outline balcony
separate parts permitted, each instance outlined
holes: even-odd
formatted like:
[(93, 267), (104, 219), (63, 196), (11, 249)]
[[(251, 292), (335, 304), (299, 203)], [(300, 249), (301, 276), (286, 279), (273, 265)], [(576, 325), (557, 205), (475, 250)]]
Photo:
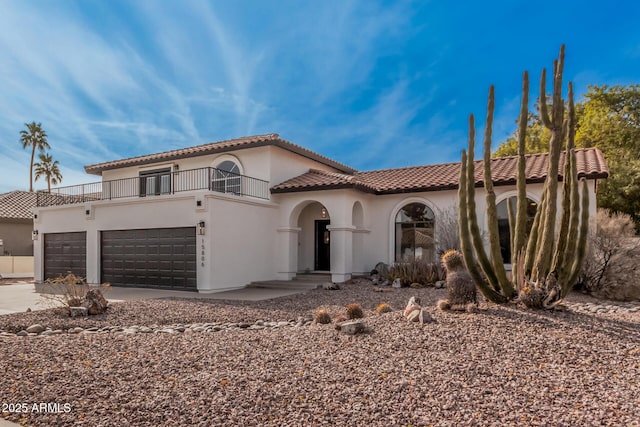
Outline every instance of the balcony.
[(217, 169), (212, 167), (177, 171), (159, 171), (136, 177), (54, 188), (50, 192), (45, 190), (37, 192), (37, 207), (43, 207), (76, 204), (94, 201), (161, 196), (190, 191), (204, 190), (266, 200), (269, 200), (269, 185), (268, 181)]

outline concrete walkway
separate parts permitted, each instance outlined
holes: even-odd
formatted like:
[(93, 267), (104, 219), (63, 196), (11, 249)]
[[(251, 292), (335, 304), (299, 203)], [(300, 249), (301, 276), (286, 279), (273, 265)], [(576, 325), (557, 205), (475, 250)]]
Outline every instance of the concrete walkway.
[[(185, 291), (159, 290), (139, 288), (112, 287), (103, 294), (111, 302), (175, 297), (180, 298), (214, 299), (257, 301), (287, 296), (306, 292), (307, 289), (254, 288), (246, 288), (216, 293), (205, 294)], [(51, 294), (41, 294), (36, 289), (36, 285), (29, 283), (21, 283), (17, 280), (15, 284), (0, 286), (0, 315), (25, 311), (29, 308), (33, 310), (40, 310), (50, 308), (57, 305)]]

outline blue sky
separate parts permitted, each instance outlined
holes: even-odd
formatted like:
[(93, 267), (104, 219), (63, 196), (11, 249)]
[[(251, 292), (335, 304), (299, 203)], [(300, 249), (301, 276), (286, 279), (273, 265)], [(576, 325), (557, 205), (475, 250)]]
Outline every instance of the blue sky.
[[(541, 67), (550, 67), (562, 42), (567, 45), (565, 76), (575, 82), (578, 95), (585, 92), (588, 84), (640, 84), (640, 1), (497, 1), (493, 2), (405, 1), (243, 1), (66, 1), (46, 2), (2, 0), (0, 8), (0, 192), (28, 188), (29, 152), (20, 148), (19, 133), (25, 122), (38, 121), (48, 133), (52, 156), (60, 162), (65, 186), (97, 180), (84, 172), (83, 165), (254, 134), (278, 133), (284, 138), (362, 170), (457, 161), (466, 142), (468, 113), (476, 114), (478, 126), (483, 126), (488, 85), (496, 84), (495, 145), (513, 132), (518, 112), (522, 70), (531, 71), (535, 98)], [(45, 182), (38, 182), (35, 188), (46, 188)]]

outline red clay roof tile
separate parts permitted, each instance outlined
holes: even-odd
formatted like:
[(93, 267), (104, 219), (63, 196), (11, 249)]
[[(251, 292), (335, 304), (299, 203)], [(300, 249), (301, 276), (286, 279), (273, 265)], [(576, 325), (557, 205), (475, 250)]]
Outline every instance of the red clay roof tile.
[(147, 155), (134, 157), (85, 166), (85, 171), (90, 174), (101, 175), (102, 171), (107, 170), (131, 166), (148, 164), (157, 162), (198, 156), (215, 153), (219, 153), (246, 148), (250, 148), (270, 145), (276, 146), (314, 160), (343, 172), (348, 173), (352, 173), (356, 171), (350, 167), (307, 149), (303, 147), (280, 138), (278, 134), (261, 135), (249, 136), (228, 140), (216, 142), (180, 149)]
[[(275, 186), (270, 190), (274, 193), (280, 193), (341, 188), (354, 188), (379, 194), (456, 189), (458, 185), (460, 167), (460, 163), (441, 164), (362, 172), (358, 172), (352, 175), (322, 172), (313, 170)], [(608, 168), (601, 152), (596, 148), (576, 149), (578, 176), (590, 179), (607, 178)], [(516, 183), (517, 156), (492, 159), (492, 176), (494, 185), (507, 185)], [(548, 153), (527, 155), (526, 170), (527, 182), (542, 182), (546, 178)], [(475, 162), (475, 177), (477, 187), (483, 184), (483, 161), (479, 160)], [(565, 153), (561, 153), (560, 164), (561, 176)]]

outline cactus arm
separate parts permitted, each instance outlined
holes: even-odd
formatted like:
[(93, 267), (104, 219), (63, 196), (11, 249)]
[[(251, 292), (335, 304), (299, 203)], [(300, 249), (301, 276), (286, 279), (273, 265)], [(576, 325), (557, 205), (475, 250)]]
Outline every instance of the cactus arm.
[(495, 289), (499, 289), (499, 283), (491, 262), (486, 254), (479, 227), (476, 210), (475, 195), (475, 174), (474, 155), (475, 135), (474, 116), (470, 114), (469, 123), (469, 142), (466, 173), (467, 172), (466, 184), (467, 190), (467, 209), (469, 228), (474, 249), (479, 263), (491, 286)]
[(473, 253), (473, 245), (469, 228), (468, 213), (468, 202), (467, 171), (467, 165), (468, 161), (466, 152), (463, 149), (462, 156), (458, 193), (458, 201), (459, 207), (458, 211), (460, 243), (464, 261), (467, 269), (477, 287), (487, 300), (497, 303), (504, 303), (508, 300), (504, 296), (497, 292), (485, 282), (484, 278), (480, 269), (476, 263)]
[(546, 69), (543, 69), (541, 74), (540, 85), (540, 89), (539, 106), (538, 104), (539, 111), (539, 115), (544, 126), (548, 129), (552, 129), (551, 119), (549, 115), (548, 108), (546, 102)]
[(580, 232), (577, 244), (576, 255), (572, 265), (571, 272), (569, 279), (563, 287), (562, 290), (562, 297), (567, 295), (577, 280), (585, 257), (587, 246), (587, 241), (589, 222), (589, 200), (588, 185), (587, 180), (583, 178), (582, 193), (581, 219), (580, 222)]
[[(509, 247), (513, 250), (514, 246), (515, 235), (515, 225), (516, 215), (515, 210), (513, 206), (513, 201), (511, 197), (510, 197), (505, 200), (507, 208), (509, 231), (510, 240), (509, 238)], [(513, 270), (513, 266), (515, 263), (515, 254), (511, 251), (511, 258), (509, 261), (512, 266), (512, 272)]]
[(562, 88), (562, 78), (564, 59), (564, 44), (560, 51), (560, 55), (558, 60), (554, 62), (554, 87), (552, 113), (552, 123), (550, 143), (549, 162), (544, 192), (547, 192), (546, 205), (544, 216), (541, 221), (541, 229), (542, 233), (534, 264), (533, 276), (540, 278), (545, 278), (550, 271), (553, 246), (554, 242), (557, 207), (558, 172), (559, 166), (559, 158), (563, 132), (562, 125), (564, 113), (564, 105), (561, 92)]
[(564, 269), (564, 258), (572, 252), (567, 252), (569, 237), (569, 232), (571, 212), (572, 207), (571, 202), (571, 198), (572, 186), (577, 185), (577, 180), (573, 173), (573, 166), (576, 160), (574, 149), (573, 151), (575, 136), (575, 112), (573, 86), (571, 82), (568, 83), (568, 112), (565, 124), (565, 133), (567, 137), (563, 178), (563, 191), (562, 208), (560, 229), (558, 235), (558, 240), (551, 269), (551, 271), (557, 271), (559, 278), (563, 275), (557, 270)]
[[(543, 191), (540, 202), (537, 207), (536, 213), (529, 236), (526, 247), (524, 266), (524, 271), (526, 275), (531, 276), (532, 272), (536, 253), (539, 242), (540, 228), (540, 223), (543, 212), (546, 206), (546, 193)], [(530, 280), (534, 280), (534, 278), (530, 276)]]
[[(526, 243), (527, 209), (526, 184), (526, 160), (525, 155), (527, 122), (528, 114), (528, 105), (529, 83), (528, 73), (525, 71), (523, 75), (522, 100), (519, 121), (518, 144), (517, 179), (517, 203), (513, 237), (513, 241), (511, 249), (512, 258), (514, 261)], [(517, 280), (517, 274), (514, 274), (514, 270), (518, 266), (512, 260), (512, 279)]]
[(513, 287), (506, 274), (500, 248), (499, 234), (495, 191), (493, 185), (491, 171), (491, 162), (490, 158), (491, 152), (492, 126), (494, 110), (494, 86), (491, 85), (489, 92), (486, 123), (485, 127), (483, 160), (484, 178), (484, 185), (486, 193), (487, 228), (489, 237), (489, 245), (492, 265), (502, 292), (507, 298), (511, 298), (514, 293)]

